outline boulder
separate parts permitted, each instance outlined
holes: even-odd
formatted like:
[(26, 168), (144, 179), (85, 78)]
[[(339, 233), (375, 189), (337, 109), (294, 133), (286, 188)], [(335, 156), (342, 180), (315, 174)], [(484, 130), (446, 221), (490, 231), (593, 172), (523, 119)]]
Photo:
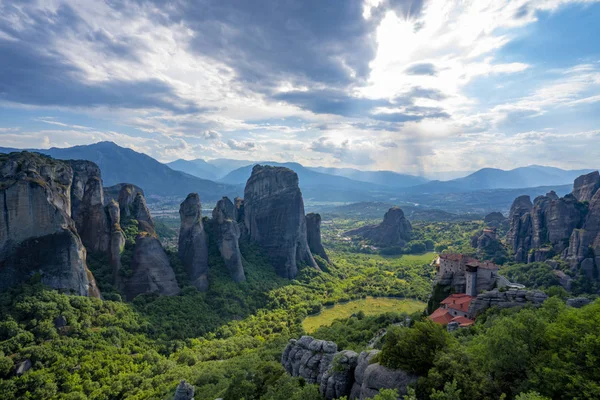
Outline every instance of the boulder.
[(283, 352), (281, 361), (283, 366), (290, 375), (304, 378), (309, 384), (321, 384), (323, 375), (327, 372), (337, 352), (337, 345), (334, 343), (315, 339), (310, 336), (303, 336), (297, 340), (291, 339)]
[(71, 215), (71, 192), (74, 176), (73, 168), (67, 163), (34, 153), (23, 152), (0, 156), (0, 208), (5, 211), (0, 214), (0, 291), (25, 281), (35, 274), (39, 274), (43, 283), (48, 286), (65, 292), (88, 296), (100, 296), (93, 277), (86, 264), (86, 252)]
[(316, 213), (310, 213), (306, 215), (307, 237), (309, 248), (313, 255), (317, 255), (324, 259), (329, 263), (330, 261), (321, 242), (321, 218), (320, 214)]
[(203, 291), (208, 290), (208, 238), (203, 225), (200, 199), (198, 193), (192, 193), (181, 203), (179, 211), (181, 221), (178, 246), (178, 253), (186, 271), (194, 286)]
[(357, 361), (357, 365), (354, 372), (354, 381), (349, 398), (352, 399), (361, 399), (361, 389), (365, 372), (371, 361), (381, 350), (370, 350), (368, 351), (364, 351), (359, 354)]
[(383, 366), (378, 363), (374, 363), (367, 366), (364, 372), (359, 397), (354, 397), (360, 399), (369, 399), (374, 397), (379, 393), (381, 389), (396, 389), (400, 398), (407, 394), (408, 385), (416, 383), (418, 376), (411, 374), (399, 369), (395, 370)]
[(217, 204), (212, 213), (212, 222), (219, 250), (225, 264), (232, 278), (236, 282), (240, 282), (245, 281), (245, 277), (239, 245), (239, 240), (241, 233), (240, 229), (236, 220), (236, 208), (232, 202), (227, 197), (223, 197)]
[(191, 385), (184, 380), (182, 380), (177, 387), (174, 395), (173, 400), (194, 400), (194, 393), (195, 391), (194, 386)]
[(170, 265), (169, 260), (158, 238), (143, 231), (137, 236), (132, 259), (132, 276), (126, 280), (124, 293), (127, 299), (131, 300), (140, 294), (149, 293), (157, 293), (163, 295), (176, 295), (180, 292), (173, 270)]
[(289, 168), (255, 165), (245, 187), (244, 194), (244, 219), (249, 238), (261, 245), (279, 275), (286, 278), (293, 279), (298, 271), (298, 263), (303, 263), (310, 267), (319, 269), (308, 247), (303, 197), (298, 184), (298, 175)]
[(371, 241), (377, 245), (383, 247), (402, 246), (411, 239), (412, 227), (410, 223), (405, 217), (403, 211), (398, 207), (392, 207), (387, 211), (381, 224), (377, 225), (369, 225), (346, 232), (345, 235), (352, 236), (360, 236)]
[(15, 372), (17, 376), (20, 376), (24, 374), (32, 368), (32, 364), (31, 360), (27, 359), (25, 359), (25, 360), (21, 362), (16, 366), (16, 370)]

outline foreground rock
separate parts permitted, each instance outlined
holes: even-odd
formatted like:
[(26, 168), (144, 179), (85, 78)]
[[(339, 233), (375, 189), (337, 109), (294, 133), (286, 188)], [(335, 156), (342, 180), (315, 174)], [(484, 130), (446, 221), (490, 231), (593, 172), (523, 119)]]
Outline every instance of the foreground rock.
[(212, 213), (212, 222), (219, 250), (225, 264), (233, 280), (238, 283), (246, 280), (245, 277), (239, 245), (239, 240), (241, 233), (236, 217), (236, 208), (229, 198), (223, 197), (217, 204)]
[(181, 203), (179, 211), (181, 223), (180, 227), (178, 253), (186, 271), (194, 286), (203, 291), (208, 290), (208, 238), (203, 225), (200, 199), (197, 193), (192, 193)]
[(330, 261), (326, 253), (321, 241), (321, 218), (320, 214), (316, 213), (310, 213), (306, 215), (307, 237), (309, 248), (313, 255), (318, 255), (329, 263)]
[(297, 340), (291, 339), (284, 351), (282, 357), (282, 364), (290, 375), (304, 378), (309, 383), (319, 385), (321, 395), (328, 400), (346, 396), (352, 399), (366, 399), (371, 398), (378, 394), (381, 389), (396, 389), (401, 397), (407, 393), (408, 384), (415, 383), (418, 377), (400, 370), (393, 370), (376, 363), (371, 364), (373, 358), (380, 351), (376, 350), (365, 351), (359, 354), (353, 351), (346, 350), (338, 351), (335, 343), (315, 339), (309, 336), (303, 336)]
[(100, 296), (93, 277), (86, 264), (86, 252), (71, 215), (71, 191), (74, 180), (73, 168), (67, 163), (36, 154), (24, 152), (7, 155), (0, 155), (0, 208), (5, 211), (0, 214), (0, 292), (25, 281), (35, 274), (40, 274), (42, 283), (50, 287), (71, 293), (86, 296)]
[(249, 238), (262, 246), (280, 276), (292, 279), (298, 274), (298, 262), (319, 269), (308, 247), (304, 205), (296, 173), (287, 168), (256, 165), (253, 169), (244, 191), (244, 219)]
[(403, 246), (411, 239), (412, 227), (410, 223), (405, 217), (403, 211), (398, 207), (392, 207), (386, 213), (382, 223), (378, 225), (370, 225), (366, 226), (346, 232), (345, 235), (351, 236), (355, 235), (360, 236), (371, 241), (377, 245), (383, 247), (390, 247)]

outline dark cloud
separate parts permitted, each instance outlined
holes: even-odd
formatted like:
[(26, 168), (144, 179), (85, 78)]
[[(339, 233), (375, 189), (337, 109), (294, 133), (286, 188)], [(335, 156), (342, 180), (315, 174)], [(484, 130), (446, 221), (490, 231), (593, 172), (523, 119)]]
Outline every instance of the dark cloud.
[(286, 102), (298, 106), (303, 109), (311, 111), (318, 114), (332, 114), (350, 117), (357, 117), (364, 116), (365, 112), (375, 107), (388, 105), (390, 103), (385, 100), (374, 100), (352, 97), (347, 94), (343, 91), (330, 89), (331, 90), (299, 91), (293, 91), (281, 93), (273, 96), (273, 99)]
[[(12, 24), (0, 21), (0, 29), (17, 40), (0, 40), (0, 99), (17, 103), (44, 106), (87, 107), (103, 106), (135, 109), (148, 108), (156, 108), (168, 110), (175, 113), (189, 113), (202, 111), (191, 102), (179, 98), (168, 84), (157, 79), (149, 79), (134, 81), (115, 79), (99, 82), (88, 81), (84, 72), (76, 66), (71, 64), (53, 50), (52, 39), (81, 28), (82, 21), (70, 7), (62, 4), (53, 15), (32, 12), (28, 14), (27, 28), (19, 30)], [(134, 57), (128, 49), (132, 43), (124, 43), (109, 38), (105, 32), (88, 30), (87, 37), (90, 41), (90, 45), (98, 45), (109, 52), (122, 57)], [(0, 7), (0, 12), (7, 14), (23, 11), (9, 6)]]
[(170, 86), (156, 79), (137, 81), (114, 80), (103, 82), (87, 82), (82, 71), (72, 65), (67, 64), (58, 55), (48, 55), (23, 46), (20, 42), (0, 41), (0, 99), (17, 103), (44, 106), (89, 107), (104, 106), (138, 109), (145, 108), (157, 108), (169, 110), (176, 113), (188, 113), (202, 111), (193, 104), (177, 97)]
[(434, 76), (438, 73), (437, 72), (436, 66), (430, 63), (420, 63), (418, 64), (414, 64), (409, 67), (404, 72), (410, 75), (425, 75)]

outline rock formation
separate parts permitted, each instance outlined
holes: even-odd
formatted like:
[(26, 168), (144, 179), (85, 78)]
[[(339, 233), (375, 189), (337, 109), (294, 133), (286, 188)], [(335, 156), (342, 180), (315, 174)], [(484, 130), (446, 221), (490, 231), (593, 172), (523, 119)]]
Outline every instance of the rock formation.
[(123, 209), (122, 214), (123, 218), (131, 216), (131, 209), (128, 207), (132, 206), (134, 200), (137, 194), (140, 193), (144, 196), (144, 191), (139, 187), (135, 185), (127, 183), (121, 183), (116, 185), (104, 188), (104, 197), (105, 205), (109, 203), (113, 200), (117, 202), (120, 206), (125, 207), (125, 206), (129, 209)]
[(353, 351), (345, 350), (338, 351), (335, 343), (315, 339), (309, 336), (303, 336), (297, 340), (291, 339), (282, 355), (282, 364), (290, 375), (304, 378), (309, 383), (319, 385), (320, 393), (325, 399), (329, 400), (347, 396), (351, 399), (366, 399), (371, 398), (378, 394), (381, 389), (397, 389), (400, 396), (407, 394), (407, 388), (409, 384), (416, 382), (417, 377), (400, 370), (393, 370), (376, 363), (371, 364), (373, 357), (380, 351), (376, 350), (365, 351), (359, 354)]
[(73, 168), (67, 163), (33, 153), (21, 152), (8, 155), (0, 155), (0, 207), (3, 211), (0, 215), (0, 291), (27, 280), (35, 274), (40, 274), (43, 283), (53, 288), (80, 295), (101, 297), (93, 277), (86, 264), (86, 252), (71, 215), (71, 191), (74, 180)]
[(498, 212), (493, 212), (491, 213), (490, 213), (484, 217), (484, 223), (487, 227), (498, 228), (506, 224), (507, 223), (507, 219), (502, 213)]
[(180, 228), (178, 253), (186, 271), (194, 286), (203, 291), (208, 290), (208, 237), (203, 225), (200, 199), (197, 193), (192, 193), (181, 203), (179, 211), (181, 223)]
[(108, 251), (108, 256), (113, 272), (113, 284), (118, 285), (119, 281), (119, 275), (121, 268), (121, 254), (124, 249), (126, 240), (120, 224), (120, 208), (118, 204), (115, 200), (111, 200), (109, 204), (106, 207), (106, 213), (108, 214), (110, 231), (110, 247)]
[(99, 253), (108, 253), (110, 246), (110, 229), (109, 222), (104, 207), (104, 196), (100, 168), (94, 163), (87, 161), (78, 160), (76, 161), (68, 161), (74, 171), (73, 184), (71, 190), (71, 201), (72, 217), (82, 241), (88, 252)]
[(191, 385), (184, 380), (182, 380), (177, 387), (174, 395), (173, 400), (194, 400), (194, 393), (195, 391), (194, 386)]
[(307, 239), (309, 248), (313, 255), (318, 255), (329, 263), (330, 261), (321, 242), (321, 218), (320, 214), (316, 213), (310, 213), (306, 215)]
[(232, 278), (236, 282), (240, 282), (245, 281), (245, 277), (239, 245), (238, 241), (241, 234), (236, 217), (236, 208), (232, 202), (227, 197), (223, 197), (217, 204), (212, 213), (212, 220), (215, 236), (220, 253), (227, 268)]
[(581, 202), (590, 201), (595, 193), (600, 189), (600, 175), (598, 171), (595, 171), (588, 174), (578, 177), (574, 182), (574, 188), (572, 194), (577, 200)]
[(147, 232), (142, 232), (136, 237), (131, 266), (133, 272), (131, 277), (125, 280), (124, 290), (126, 298), (130, 300), (141, 294), (154, 292), (163, 295), (175, 295), (179, 293), (179, 288), (168, 258), (159, 240), (154, 236)]
[(487, 309), (491, 307), (505, 308), (520, 307), (527, 305), (540, 306), (548, 297), (544, 292), (533, 290), (511, 289), (504, 291), (499, 291), (498, 289), (494, 289), (480, 294), (470, 303), (469, 314), (472, 319)]
[(131, 218), (132, 218), (138, 221), (138, 227), (139, 231), (148, 232), (155, 236), (154, 222), (152, 218), (149, 210), (146, 203), (145, 198), (143, 194), (138, 192), (135, 197), (131, 206)]
[(544, 196), (538, 196), (532, 206), (527, 196), (518, 197), (513, 204), (509, 218), (510, 222), (510, 228), (507, 237), (508, 244), (515, 254), (515, 261), (520, 262), (531, 262), (544, 261), (555, 256), (559, 256), (568, 261), (574, 269), (580, 267), (582, 273), (590, 278), (598, 278), (600, 262), (600, 176), (597, 171), (580, 177), (575, 180), (572, 194), (559, 198), (553, 191)]
[(355, 235), (363, 237), (382, 247), (403, 246), (411, 239), (412, 227), (410, 223), (405, 217), (403, 211), (398, 207), (392, 207), (386, 213), (382, 223), (378, 225), (369, 225), (346, 232), (345, 235), (351, 236)]
[(306, 223), (302, 195), (299, 187), (297, 174), (288, 168), (256, 165), (253, 169), (244, 191), (244, 205), (243, 209), (245, 224), (249, 238), (262, 246), (280, 276), (291, 279), (295, 277), (298, 271), (298, 263), (303, 263), (311, 267), (319, 269), (309, 249), (307, 241)]

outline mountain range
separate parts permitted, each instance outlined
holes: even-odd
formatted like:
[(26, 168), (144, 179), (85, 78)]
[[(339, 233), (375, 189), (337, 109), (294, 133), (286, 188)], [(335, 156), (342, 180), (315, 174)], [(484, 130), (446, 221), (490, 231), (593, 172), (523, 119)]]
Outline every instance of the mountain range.
[[(495, 193), (499, 195), (499, 205), (504, 205), (504, 197), (521, 191), (533, 194), (548, 189), (563, 191), (579, 176), (592, 170), (569, 170), (535, 165), (508, 170), (485, 168), (463, 177), (446, 181), (430, 181), (422, 177), (388, 171), (364, 171), (348, 168), (307, 167), (297, 163), (281, 163), (266, 161), (261, 164), (289, 167), (298, 174), (301, 188), (307, 201), (318, 202), (352, 202), (369, 201), (392, 202), (403, 201), (443, 208), (445, 204), (453, 204), (453, 212), (460, 208), (460, 202), (464, 200), (466, 204), (479, 203), (479, 199), (493, 197)], [(203, 200), (216, 200), (226, 195), (232, 197), (241, 195), (246, 181), (251, 174), (252, 166), (258, 163), (247, 160), (218, 159), (207, 161), (200, 159), (187, 161), (179, 160), (164, 164), (145, 154), (121, 147), (111, 142), (101, 142), (94, 144), (64, 148), (28, 149), (60, 159), (82, 159), (95, 162), (101, 169), (105, 187), (124, 182), (131, 182), (143, 188), (150, 199), (154, 196), (182, 197), (191, 192), (198, 192)], [(14, 148), (0, 148), (0, 152), (22, 151)], [(539, 188), (533, 191), (520, 188)]]

